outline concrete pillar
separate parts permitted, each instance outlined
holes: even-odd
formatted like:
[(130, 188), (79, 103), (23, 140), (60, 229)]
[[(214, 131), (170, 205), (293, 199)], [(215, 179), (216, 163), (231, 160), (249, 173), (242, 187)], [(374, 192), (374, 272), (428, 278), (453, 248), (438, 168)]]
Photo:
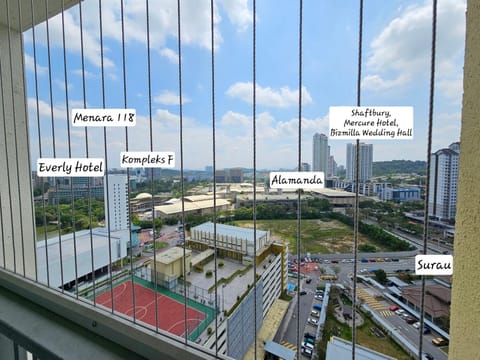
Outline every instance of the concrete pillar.
[(479, 239), (480, 229), (480, 147), (479, 143), (480, 133), (480, 0), (467, 0), (467, 9), (466, 40), (464, 75), (464, 89), (460, 146), (459, 181), (458, 185), (453, 277), (449, 359), (477, 359), (480, 346), (480, 334), (478, 330), (480, 321), (480, 286), (478, 265), (480, 257), (480, 243)]
[[(0, 243), (0, 265), (35, 280), (36, 269), (35, 258), (35, 230), (33, 202), (28, 136), (28, 124), (26, 110), (22, 33), (0, 24), (0, 64), (1, 68), (0, 79), (0, 181), (1, 220)], [(18, 12), (17, 8), (9, 8), (11, 14)]]

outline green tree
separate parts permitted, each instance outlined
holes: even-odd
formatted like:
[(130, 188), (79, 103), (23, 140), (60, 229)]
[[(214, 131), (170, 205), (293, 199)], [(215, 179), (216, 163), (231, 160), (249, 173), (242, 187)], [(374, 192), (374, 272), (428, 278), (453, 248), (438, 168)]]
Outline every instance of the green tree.
[(387, 277), (386, 273), (383, 269), (379, 269), (374, 272), (376, 281), (380, 283), (381, 284), (385, 284), (387, 281)]

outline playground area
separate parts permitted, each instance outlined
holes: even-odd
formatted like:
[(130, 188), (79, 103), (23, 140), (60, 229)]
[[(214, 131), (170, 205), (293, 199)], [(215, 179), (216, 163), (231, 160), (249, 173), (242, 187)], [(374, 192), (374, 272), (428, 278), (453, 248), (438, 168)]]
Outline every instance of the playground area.
[(159, 286), (156, 290), (153, 284), (147, 281), (134, 277), (134, 280), (127, 280), (117, 284), (111, 289), (109, 287), (101, 294), (95, 297), (96, 304), (112, 309), (116, 312), (120, 313), (132, 318), (136, 322), (142, 322), (182, 337), (187, 333), (189, 339), (193, 341), (204, 331), (214, 318), (215, 314), (214, 309), (203, 304), (187, 299), (186, 316), (185, 315), (185, 303), (183, 297)]

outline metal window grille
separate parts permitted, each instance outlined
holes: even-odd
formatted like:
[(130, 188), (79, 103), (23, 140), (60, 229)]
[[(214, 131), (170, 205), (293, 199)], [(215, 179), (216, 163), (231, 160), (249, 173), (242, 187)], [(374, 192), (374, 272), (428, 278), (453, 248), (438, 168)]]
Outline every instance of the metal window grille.
[[(89, 108), (126, 108), (137, 103), (137, 112), (143, 114), (142, 120), (145, 131), (143, 150), (162, 152), (161, 124), (154, 111), (155, 94), (152, 87), (160, 85), (162, 76), (171, 76), (152, 59), (159, 57), (151, 52), (157, 41), (155, 27), (162, 26), (153, 15), (161, 4), (153, 0), (142, 2), (115, 1), (115, 19), (109, 18), (113, 14), (104, 12), (107, 1), (2, 1), (7, 25), (7, 43), (8, 55), (0, 56), (0, 87), (2, 95), (3, 142), (11, 145), (1, 164), (7, 169), (16, 169), (16, 174), (2, 174), (1, 221), (3, 268), (35, 280), (68, 296), (93, 304), (100, 310), (107, 311), (169, 337), (159, 323), (167, 313), (159, 314), (159, 292), (170, 279), (158, 271), (157, 238), (160, 234), (155, 225), (157, 204), (155, 180), (162, 170), (147, 170), (147, 176), (151, 185), (153, 256), (150, 268), (137, 267), (133, 250), (134, 236), (129, 228), (134, 211), (129, 204), (133, 171), (124, 172), (125, 177), (120, 184), (108, 176), (104, 176), (105, 217), (115, 214), (115, 220), (109, 219), (103, 235), (99, 235), (94, 225), (96, 197), (93, 193), (102, 181), (88, 178), (81, 187), (71, 178), (62, 184), (61, 179), (37, 179), (42, 190), (49, 184), (56, 196), (49, 207), (43, 190), (29, 213), (22, 213), (30, 207), (16, 209), (24, 200), (20, 192), (32, 193), (32, 184), (21, 177), (21, 164), (14, 167), (10, 162), (26, 149), (31, 152), (31, 165), (40, 157), (104, 157), (106, 171), (112, 172), (109, 164), (119, 152), (139, 148), (138, 144), (132, 144), (132, 130), (127, 127), (123, 130), (108, 128), (99, 129), (86, 127), (81, 131), (71, 127), (71, 112), (72, 107)], [(222, 358), (225, 329), (224, 287), (215, 286), (211, 293), (184, 280), (173, 289), (183, 306), (183, 329), (177, 338), (190, 346), (202, 334), (213, 333), (218, 341), (206, 343), (207, 350)], [(184, 74), (182, 50), (185, 40), (183, 30), (193, 18), (182, 11), (186, 1), (177, 0), (171, 7), (168, 21), (176, 22), (176, 31), (172, 36), (177, 39), (174, 60), (177, 66), (178, 92), (177, 106), (178, 138), (180, 181), (177, 189), (181, 197), (181, 213), (178, 220), (182, 250), (182, 273), (187, 274), (191, 265), (186, 261), (188, 252), (185, 225), (187, 221), (185, 174), (186, 149), (194, 145), (185, 142), (184, 85), (189, 79)], [(216, 43), (219, 39), (215, 29), (218, 3), (212, 0), (203, 2), (197, 6), (209, 13), (208, 35), (209, 64), (200, 70), (210, 74), (210, 97), (204, 105), (210, 108), (213, 181), (212, 213), (213, 277), (216, 284), (220, 284), (218, 274), (222, 259), (218, 256), (224, 240), (218, 238), (219, 228), (217, 156), (221, 149), (217, 143)], [(257, 224), (257, 86), (252, 86), (252, 96), (253, 238), (253, 277), (250, 281), (253, 355), (257, 359), (258, 332), (263, 306), (258, 300), (260, 291), (257, 252), (259, 230)], [(130, 304), (136, 310), (140, 295), (135, 289), (136, 284), (149, 280), (153, 285), (155, 314), (153, 323), (146, 324), (138, 310), (123, 315), (115, 303), (124, 301), (115, 294), (118, 284), (132, 288)], [(428, 224), (429, 194), (430, 184), (436, 38), (436, 15), (437, 1), (433, 0), (427, 175), (424, 224)], [(357, 274), (358, 255), (360, 143), (356, 140), (355, 202), (354, 211), (353, 273)], [(15, 92), (18, 87), (14, 74), (19, 68), (14, 64), (24, 58), (24, 49), (31, 53), (21, 68), (33, 65), (33, 82), (20, 85), (25, 101), (18, 106)], [(287, 21), (298, 22), (298, 55), (298, 89), (302, 89), (304, 53), (302, 40), (304, 3), (298, 0), (298, 12)], [(363, 0), (359, 0), (357, 106), (361, 106)], [(213, 309), (212, 319), (202, 329), (195, 321), (190, 326), (192, 302), (197, 300), (206, 308)], [(257, 6), (252, 0), (252, 84), (257, 84)], [(305, 253), (301, 229), (303, 194), (297, 191), (297, 225), (296, 260), (299, 265)], [(116, 239), (116, 228), (124, 223), (121, 216), (127, 210), (129, 254), (123, 253), (120, 241)], [(300, 308), (300, 291), (296, 291), (297, 357), (301, 359), (303, 332)], [(302, 170), (302, 91), (298, 91), (298, 170)], [(8, 139), (9, 134), (16, 132), (15, 124), (25, 119), (29, 113), (29, 133), (23, 135), (24, 144)], [(109, 57), (112, 52), (121, 53), (121, 69), (116, 73), (112, 71), (112, 62)], [(81, 78), (81, 100), (72, 96), (71, 87), (75, 76)], [(425, 278), (422, 277), (420, 328), (424, 325)], [(352, 360), (356, 355), (356, 317), (353, 315)], [(353, 275), (353, 309), (357, 308), (357, 277)], [(116, 37), (119, 45), (114, 48), (105, 48), (106, 37)], [(143, 79), (143, 89), (130, 89), (133, 77)], [(428, 226), (423, 227), (423, 253), (427, 253)], [(126, 40), (133, 37), (146, 48), (130, 47)], [(419, 331), (418, 357), (423, 353), (423, 334)], [(86, 203), (76, 198), (81, 188), (86, 189)], [(87, 25), (98, 30), (95, 38), (84, 30)], [(135, 100), (137, 90), (145, 92), (142, 103)], [(59, 194), (66, 189), (66, 209)], [(121, 208), (120, 201), (126, 197), (126, 210)], [(143, 22), (133, 25), (133, 14)], [(302, 280), (297, 276), (297, 288), (302, 289)], [(113, 87), (121, 89), (118, 94), (109, 93)], [(98, 303), (101, 295), (110, 300)], [(34, 272), (27, 270), (33, 260)], [(85, 216), (78, 216), (80, 205)], [(124, 261), (130, 265), (119, 270)], [(33, 258), (25, 258), (30, 249)], [(14, 212), (23, 215), (15, 220)], [(37, 227), (35, 218), (44, 225)], [(70, 235), (65, 233), (66, 220)], [(15, 230), (18, 221), (23, 224)]]

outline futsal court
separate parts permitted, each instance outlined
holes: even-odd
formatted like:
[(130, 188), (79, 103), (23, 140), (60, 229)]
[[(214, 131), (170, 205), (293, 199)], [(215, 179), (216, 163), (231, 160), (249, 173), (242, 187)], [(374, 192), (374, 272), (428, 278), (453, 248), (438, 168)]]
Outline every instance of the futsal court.
[[(201, 323), (211, 321), (209, 311), (201, 311), (202, 305), (197, 305), (187, 302), (187, 320), (185, 324), (185, 307), (184, 303), (136, 282), (126, 281), (113, 287), (113, 303), (114, 311), (124, 314), (139, 322), (143, 322), (158, 328), (182, 337), (188, 332), (188, 337), (192, 340), (198, 336), (200, 332), (200, 327), (205, 328), (206, 324)], [(95, 298), (97, 304), (112, 309), (112, 304), (111, 297), (112, 293), (110, 289)], [(156, 312), (155, 308), (156, 304), (158, 309), (157, 316), (158, 323), (157, 324), (155, 318)], [(133, 290), (134, 288), (135, 298), (133, 298)], [(193, 307), (194, 305), (198, 310)]]

